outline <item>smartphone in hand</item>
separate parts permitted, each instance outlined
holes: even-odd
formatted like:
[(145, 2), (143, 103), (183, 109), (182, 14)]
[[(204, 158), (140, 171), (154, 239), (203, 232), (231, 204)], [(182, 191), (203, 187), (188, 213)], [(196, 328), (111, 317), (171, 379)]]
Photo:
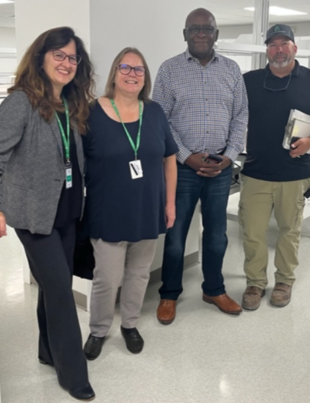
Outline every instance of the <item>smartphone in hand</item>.
[(211, 162), (215, 163), (219, 163), (223, 161), (223, 158), (221, 156), (214, 154), (211, 154), (207, 155), (207, 156), (203, 158), (203, 162), (204, 161), (208, 163), (212, 163)]

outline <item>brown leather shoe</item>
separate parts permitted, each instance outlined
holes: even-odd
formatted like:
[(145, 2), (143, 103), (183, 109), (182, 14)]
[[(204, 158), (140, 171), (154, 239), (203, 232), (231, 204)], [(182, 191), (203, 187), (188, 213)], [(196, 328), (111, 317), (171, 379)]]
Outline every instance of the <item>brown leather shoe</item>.
[(271, 304), (278, 307), (283, 307), (289, 304), (291, 297), (292, 286), (287, 284), (281, 283), (276, 283), (273, 290), (270, 301)]
[(242, 307), (247, 310), (254, 310), (258, 309), (260, 305), (261, 299), (265, 294), (265, 290), (260, 288), (256, 286), (248, 286), (245, 291), (243, 295), (242, 303)]
[(240, 305), (239, 305), (225, 293), (218, 296), (210, 296), (203, 294), (203, 300), (208, 303), (216, 305), (222, 312), (233, 315), (237, 315), (241, 313), (242, 309)]
[(157, 318), (160, 323), (166, 325), (171, 324), (175, 318), (176, 314), (176, 300), (165, 299), (161, 299), (157, 310)]

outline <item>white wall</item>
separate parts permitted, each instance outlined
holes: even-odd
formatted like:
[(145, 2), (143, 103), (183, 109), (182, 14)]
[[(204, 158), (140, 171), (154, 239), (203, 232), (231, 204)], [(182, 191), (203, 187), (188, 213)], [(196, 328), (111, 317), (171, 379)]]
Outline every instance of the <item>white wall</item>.
[[(3, 59), (0, 55), (0, 73), (8, 73), (13, 74), (16, 70), (17, 66), (17, 62), (16, 58), (7, 58), (3, 57)], [(6, 82), (8, 81), (6, 80), (5, 80)]]
[(77, 35), (83, 38), (87, 48), (89, 49), (89, 0), (38, 0), (15, 0), (15, 16), (16, 36), (17, 60), (19, 61), (25, 51), (37, 36), (47, 30), (59, 26), (70, 26), (75, 30)]
[(1, 27), (0, 28), (0, 48), (16, 48), (16, 41), (15, 28)]
[(16, 50), (16, 43), (15, 28), (0, 27), (0, 73), (13, 73), (16, 69), (17, 65), (16, 58), (16, 54), (11, 57), (5, 57), (6, 49)]
[(108, 0), (103, 1), (93, 0), (90, 5), (91, 54), (97, 71), (97, 94), (102, 94), (110, 67), (114, 58), (124, 47), (135, 46), (143, 53), (149, 66), (153, 83), (160, 64), (166, 59), (184, 51), (186, 47), (182, 32), (187, 15), (192, 10), (199, 7), (206, 7), (206, 1), (196, 0), (178, 0), (176, 5), (176, 1), (166, 0), (157, 0), (153, 2), (149, 0), (133, 0), (128, 3), (122, 1)]

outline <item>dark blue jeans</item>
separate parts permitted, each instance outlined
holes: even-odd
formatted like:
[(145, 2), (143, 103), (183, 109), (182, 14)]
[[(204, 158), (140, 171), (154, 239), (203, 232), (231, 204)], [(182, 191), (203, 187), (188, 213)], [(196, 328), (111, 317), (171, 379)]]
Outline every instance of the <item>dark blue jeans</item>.
[(182, 283), (183, 268), (185, 245), (188, 232), (194, 211), (199, 198), (201, 201), (201, 210), (203, 227), (202, 250), (202, 268), (204, 279), (202, 287), (204, 293), (211, 296), (216, 296), (225, 293), (224, 281), (222, 273), (222, 265), (228, 242), (226, 231), (227, 224), (226, 211), (230, 188), (232, 172), (232, 167), (227, 167), (219, 176), (212, 178), (206, 178), (198, 176), (195, 171), (186, 165), (182, 165), (178, 163), (178, 180), (176, 196), (176, 219), (173, 228), (169, 229), (166, 236), (162, 269), (162, 285), (159, 292), (162, 299), (171, 299), (176, 300), (183, 290)]

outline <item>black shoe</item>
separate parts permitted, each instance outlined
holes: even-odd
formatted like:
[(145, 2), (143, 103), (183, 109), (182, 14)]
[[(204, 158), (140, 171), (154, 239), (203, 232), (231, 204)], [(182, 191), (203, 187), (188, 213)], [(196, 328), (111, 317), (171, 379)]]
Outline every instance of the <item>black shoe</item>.
[(121, 326), (121, 332), (125, 340), (127, 348), (131, 353), (136, 354), (140, 353), (142, 351), (144, 344), (144, 342), (141, 336), (136, 328), (126, 329)]
[(85, 401), (90, 401), (95, 399), (95, 393), (90, 384), (87, 385), (87, 386), (69, 390), (69, 394), (73, 397), (78, 400)]
[(106, 337), (97, 337), (90, 334), (87, 341), (84, 346), (84, 353), (87, 359), (89, 360), (93, 360), (97, 358), (100, 355), (105, 338)]
[(47, 360), (42, 359), (39, 357), (39, 363), (43, 365), (49, 365), (53, 367), (55, 365), (46, 361)]

